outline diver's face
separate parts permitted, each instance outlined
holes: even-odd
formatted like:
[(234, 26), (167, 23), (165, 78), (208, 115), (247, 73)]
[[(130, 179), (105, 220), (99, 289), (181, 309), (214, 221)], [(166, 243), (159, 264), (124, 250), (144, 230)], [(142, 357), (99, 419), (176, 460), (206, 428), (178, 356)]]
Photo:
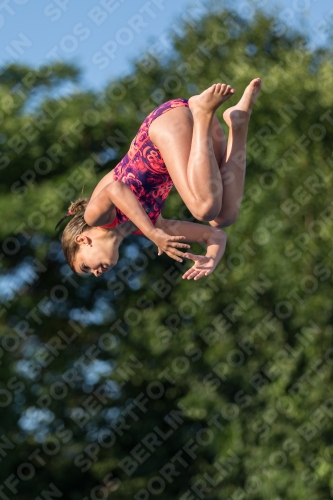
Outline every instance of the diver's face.
[(75, 257), (74, 266), (76, 272), (82, 275), (89, 274), (93, 274), (97, 277), (106, 272), (110, 269), (117, 263), (119, 254), (118, 253), (118, 246), (105, 241), (101, 241), (97, 240), (90, 243), (81, 243), (80, 248)]

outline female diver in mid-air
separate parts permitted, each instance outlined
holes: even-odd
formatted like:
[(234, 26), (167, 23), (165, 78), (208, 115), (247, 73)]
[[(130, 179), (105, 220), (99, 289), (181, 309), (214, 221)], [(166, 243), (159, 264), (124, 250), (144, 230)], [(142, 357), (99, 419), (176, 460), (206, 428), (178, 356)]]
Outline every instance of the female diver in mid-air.
[[(163, 253), (180, 262), (184, 257), (195, 261), (193, 266), (182, 277), (196, 280), (211, 273), (223, 255), (226, 243), (226, 234), (221, 228), (232, 224), (237, 218), (244, 187), (246, 156), (246, 141), (250, 114), (261, 87), (260, 77), (250, 82), (239, 102), (224, 112), (223, 117), (230, 129), (227, 143), (215, 112), (218, 107), (233, 95), (235, 91), (230, 85), (217, 83), (190, 99), (173, 99), (159, 106), (145, 119), (133, 141), (127, 154), (116, 167), (101, 179), (90, 198), (83, 198), (71, 203), (67, 214), (59, 222), (69, 215), (74, 215), (65, 228), (62, 237), (62, 247), (66, 258), (73, 271), (80, 273), (92, 273), (97, 277), (115, 265), (118, 259), (118, 249), (122, 240), (129, 234), (143, 234), (157, 245), (159, 255)], [(192, 215), (199, 221), (208, 221), (211, 226), (177, 220), (162, 219), (161, 213), (165, 200), (174, 184), (177, 190)], [(207, 248), (205, 257), (179, 251), (189, 248), (188, 242), (203, 242)]]

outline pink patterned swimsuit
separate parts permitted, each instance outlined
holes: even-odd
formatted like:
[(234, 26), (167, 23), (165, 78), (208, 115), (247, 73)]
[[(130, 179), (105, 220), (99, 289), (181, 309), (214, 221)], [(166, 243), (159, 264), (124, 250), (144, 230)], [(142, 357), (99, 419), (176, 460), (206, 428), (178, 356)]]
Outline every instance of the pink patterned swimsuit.
[[(166, 199), (173, 186), (173, 183), (163, 159), (159, 151), (150, 139), (149, 134), (149, 127), (154, 120), (161, 115), (170, 110), (180, 106), (188, 107), (188, 100), (179, 98), (165, 102), (161, 105), (151, 112), (144, 121), (132, 142), (129, 150), (125, 157), (118, 163), (114, 170), (114, 180), (119, 180), (128, 186), (134, 193), (154, 225), (163, 208)], [(106, 228), (110, 228), (129, 221), (128, 217), (124, 214), (116, 207), (116, 218), (112, 223), (101, 227)], [(131, 234), (142, 234), (140, 230)]]

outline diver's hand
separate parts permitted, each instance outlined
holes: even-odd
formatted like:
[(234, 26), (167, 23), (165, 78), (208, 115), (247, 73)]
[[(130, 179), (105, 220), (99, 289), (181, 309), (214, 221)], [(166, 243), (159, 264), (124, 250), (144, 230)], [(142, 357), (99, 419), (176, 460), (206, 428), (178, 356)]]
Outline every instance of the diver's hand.
[(185, 236), (171, 236), (165, 232), (161, 229), (155, 228), (149, 236), (150, 239), (157, 245), (158, 249), (158, 255), (161, 255), (163, 252), (173, 259), (179, 262), (182, 262), (184, 257), (185, 257), (184, 253), (179, 250), (181, 248), (187, 249), (191, 246), (185, 243), (184, 244)]
[(205, 276), (207, 276), (213, 272), (217, 264), (216, 259), (209, 257), (200, 255), (196, 255), (186, 252), (183, 257), (190, 259), (194, 261), (194, 265), (181, 277), (184, 279), (192, 279), (197, 280)]

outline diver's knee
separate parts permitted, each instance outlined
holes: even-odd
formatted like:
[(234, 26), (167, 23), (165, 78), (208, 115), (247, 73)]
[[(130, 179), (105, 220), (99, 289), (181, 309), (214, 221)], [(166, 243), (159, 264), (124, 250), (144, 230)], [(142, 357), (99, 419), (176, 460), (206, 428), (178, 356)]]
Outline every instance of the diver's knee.
[(215, 219), (218, 215), (220, 211), (221, 207), (217, 204), (215, 202), (211, 203), (207, 202), (209, 203), (202, 203), (192, 211), (191, 212), (192, 214), (197, 220), (202, 221), (208, 222)]
[(214, 222), (213, 226), (218, 228), (222, 228), (230, 226), (236, 222), (237, 221), (239, 212), (237, 211), (230, 212), (222, 215), (217, 218), (212, 222)]

